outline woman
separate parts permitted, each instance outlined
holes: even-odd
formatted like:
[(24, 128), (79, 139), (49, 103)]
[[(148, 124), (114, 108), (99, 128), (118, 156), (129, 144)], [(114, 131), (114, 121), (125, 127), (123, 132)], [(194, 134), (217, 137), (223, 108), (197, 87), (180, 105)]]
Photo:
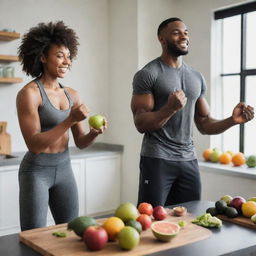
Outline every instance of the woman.
[(30, 29), (28, 33), (24, 35), (19, 50), (19, 55), (24, 71), (35, 79), (23, 87), (17, 95), (17, 110), (21, 131), (28, 149), (21, 163), (19, 172), (20, 200), (20, 215), (21, 231), (45, 226), (47, 219), (48, 202), (56, 224), (68, 222), (78, 216), (78, 196), (77, 189), (71, 166), (68, 149), (69, 127), (72, 132), (76, 146), (81, 149), (86, 147), (92, 143), (96, 137), (106, 129), (106, 125), (97, 131), (91, 127), (89, 133), (85, 134), (81, 121), (87, 118), (89, 111), (87, 107), (81, 103), (77, 92), (69, 87), (65, 87), (58, 82), (58, 78), (63, 78), (70, 67), (73, 59), (76, 55), (78, 43), (76, 34), (61, 21), (54, 23), (41, 23)]

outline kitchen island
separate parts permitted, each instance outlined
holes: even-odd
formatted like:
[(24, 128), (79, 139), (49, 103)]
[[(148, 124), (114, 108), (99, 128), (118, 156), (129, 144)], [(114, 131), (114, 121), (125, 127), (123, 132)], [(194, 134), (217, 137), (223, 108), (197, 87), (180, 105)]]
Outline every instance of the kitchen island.
[[(223, 226), (219, 229), (211, 229), (213, 233), (209, 238), (204, 240), (183, 246), (168, 250), (158, 252), (150, 255), (153, 256), (165, 256), (169, 255), (182, 256), (200, 256), (233, 255), (256, 255), (256, 242), (255, 229), (251, 229), (227, 222), (223, 222)], [(32, 249), (20, 242), (18, 234), (11, 235), (0, 237), (0, 256), (38, 256), (40, 255)], [(187, 207), (189, 212), (196, 216), (203, 214), (208, 207), (214, 206), (214, 202), (204, 201), (193, 201), (182, 204)]]

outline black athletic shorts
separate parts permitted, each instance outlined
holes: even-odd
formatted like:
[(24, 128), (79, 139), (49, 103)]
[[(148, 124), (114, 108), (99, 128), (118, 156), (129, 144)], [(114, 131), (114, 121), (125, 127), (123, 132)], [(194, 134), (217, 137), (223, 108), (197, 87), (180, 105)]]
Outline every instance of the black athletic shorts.
[(146, 202), (150, 203), (154, 206), (161, 205), (165, 206), (169, 205), (178, 204), (189, 201), (196, 200), (200, 200), (201, 194), (201, 183), (198, 163), (196, 159), (189, 161), (173, 161), (157, 158), (147, 157), (141, 156), (140, 163), (140, 178), (139, 185), (138, 204), (142, 202)]

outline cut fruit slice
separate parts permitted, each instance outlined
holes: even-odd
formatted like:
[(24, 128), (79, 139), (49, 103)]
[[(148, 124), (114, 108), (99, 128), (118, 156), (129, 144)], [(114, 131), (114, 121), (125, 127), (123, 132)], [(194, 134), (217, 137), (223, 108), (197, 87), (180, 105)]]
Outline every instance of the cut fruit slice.
[(151, 229), (154, 235), (158, 240), (163, 241), (169, 241), (179, 233), (180, 229), (179, 225), (175, 223), (167, 221), (157, 221), (153, 223), (152, 222)]

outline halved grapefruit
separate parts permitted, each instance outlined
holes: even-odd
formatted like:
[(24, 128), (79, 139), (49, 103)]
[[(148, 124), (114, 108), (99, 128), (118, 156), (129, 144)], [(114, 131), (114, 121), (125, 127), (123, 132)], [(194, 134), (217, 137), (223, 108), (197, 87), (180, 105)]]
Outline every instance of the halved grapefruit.
[(169, 241), (178, 234), (180, 230), (180, 226), (177, 224), (172, 222), (166, 221), (157, 221), (153, 223), (152, 222), (151, 229), (154, 235), (158, 240), (165, 241)]

